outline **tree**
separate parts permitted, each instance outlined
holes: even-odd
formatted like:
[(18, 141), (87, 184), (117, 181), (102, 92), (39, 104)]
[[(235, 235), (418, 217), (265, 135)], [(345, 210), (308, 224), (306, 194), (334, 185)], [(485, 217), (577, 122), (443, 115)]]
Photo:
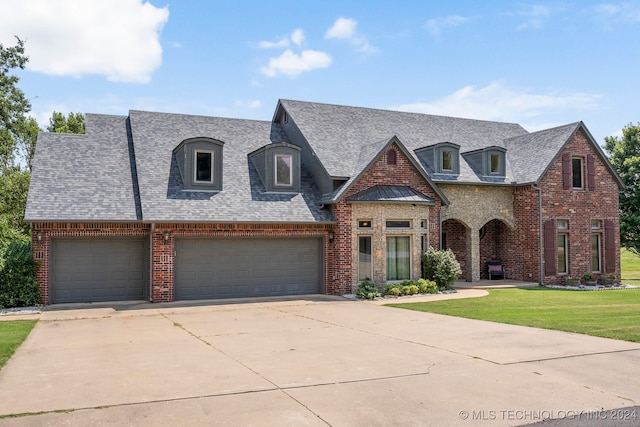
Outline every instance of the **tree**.
[(605, 149), (609, 154), (609, 158), (624, 184), (624, 188), (619, 192), (620, 216), (620, 231), (621, 245), (634, 252), (640, 254), (640, 122), (636, 125), (628, 124), (623, 130), (623, 137), (605, 137)]
[(10, 73), (14, 68), (23, 69), (28, 60), (24, 53), (24, 42), (16, 37), (17, 41), (16, 46), (6, 48), (0, 43), (0, 173), (4, 173), (9, 170), (15, 165), (19, 139), (26, 128), (26, 116), (32, 107), (26, 98), (23, 92), (16, 86), (20, 78)]
[(62, 133), (85, 134), (85, 127), (84, 116), (80, 113), (69, 113), (68, 117), (65, 117), (62, 113), (54, 111), (52, 116), (49, 121), (49, 125), (46, 130), (50, 132)]

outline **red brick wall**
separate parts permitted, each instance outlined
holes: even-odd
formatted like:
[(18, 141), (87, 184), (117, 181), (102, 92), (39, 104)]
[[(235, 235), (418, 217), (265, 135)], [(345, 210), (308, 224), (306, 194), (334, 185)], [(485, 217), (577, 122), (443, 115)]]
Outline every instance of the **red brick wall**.
[[(324, 237), (324, 251), (325, 265), (331, 265), (334, 257), (332, 249), (333, 245), (329, 241), (329, 231), (333, 230), (333, 224), (157, 224), (153, 234), (153, 256), (151, 270), (152, 302), (169, 302), (174, 300), (174, 242), (176, 237)], [(151, 232), (149, 224), (66, 223), (33, 223), (33, 253), (38, 265), (37, 279), (40, 284), (43, 304), (47, 304), (49, 300), (49, 274), (50, 244), (51, 238), (72, 237), (106, 237), (149, 236)], [(329, 282), (330, 272), (325, 266), (325, 290), (331, 294), (332, 287)], [(169, 231), (169, 240), (165, 243), (163, 237), (165, 231)], [(42, 236), (42, 242), (38, 243), (37, 236), (40, 232)]]
[(337, 223), (336, 227), (335, 254), (336, 259), (333, 269), (336, 279), (330, 287), (331, 293), (342, 294), (351, 292), (352, 280), (351, 274), (352, 268), (352, 228), (351, 206), (344, 200), (348, 197), (376, 185), (401, 185), (408, 186), (436, 200), (436, 205), (430, 208), (429, 221), (429, 241), (431, 246), (438, 248), (440, 240), (439, 221), (439, 214), (442, 204), (440, 198), (434, 190), (400, 150), (395, 143), (390, 148), (397, 152), (395, 164), (387, 164), (387, 152), (383, 153), (378, 160), (367, 169), (333, 208)]
[(446, 249), (450, 249), (454, 254), (461, 268), (461, 273), (459, 277), (461, 279), (467, 277), (467, 230), (464, 224), (456, 220), (451, 219), (443, 222), (442, 226), (442, 230), (446, 237)]
[[(570, 224), (569, 250), (570, 274), (579, 276), (590, 269), (590, 252), (591, 220), (596, 219), (602, 220), (609, 219), (615, 223), (616, 245), (619, 245), (618, 188), (615, 180), (589, 143), (585, 134), (580, 130), (569, 142), (545, 175), (539, 185), (542, 190), (542, 222), (551, 219), (567, 219)], [(508, 245), (512, 248), (507, 251), (515, 269), (510, 279), (540, 281), (540, 239), (539, 192), (530, 186), (514, 188), (515, 230)], [(595, 156), (596, 180), (596, 191), (563, 189), (562, 176), (562, 157), (564, 153), (584, 157), (591, 155)], [(562, 274), (543, 278), (544, 284), (561, 284), (563, 279)], [(619, 276), (619, 252), (616, 258), (616, 276)]]

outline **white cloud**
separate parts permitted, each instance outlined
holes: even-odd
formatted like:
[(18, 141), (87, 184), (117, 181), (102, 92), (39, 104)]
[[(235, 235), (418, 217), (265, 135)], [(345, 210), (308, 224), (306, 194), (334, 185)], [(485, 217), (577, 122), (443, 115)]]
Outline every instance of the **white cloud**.
[(368, 40), (365, 36), (358, 34), (356, 29), (357, 21), (349, 18), (339, 17), (326, 32), (324, 37), (327, 39), (342, 39), (349, 40), (354, 49), (358, 52), (365, 54), (371, 54), (375, 53), (379, 50), (370, 44)]
[(597, 15), (603, 16), (607, 18), (614, 18), (621, 17), (624, 21), (633, 22), (640, 22), (640, 8), (637, 4), (626, 2), (616, 4), (600, 4), (595, 6), (594, 9)]
[(507, 86), (504, 82), (495, 81), (484, 87), (466, 86), (445, 97), (435, 101), (400, 105), (392, 108), (396, 110), (432, 114), (462, 117), (485, 120), (515, 122), (528, 125), (528, 129), (533, 130), (548, 127), (552, 124), (550, 118), (562, 111), (584, 110), (597, 106), (600, 98), (597, 94), (578, 93), (556, 94), (537, 94), (517, 91)]
[(299, 55), (288, 49), (278, 57), (270, 59), (268, 66), (262, 67), (261, 72), (267, 76), (274, 77), (281, 74), (290, 77), (295, 77), (304, 72), (320, 68), (326, 68), (331, 64), (332, 60), (330, 56), (324, 52), (312, 50), (303, 50)]
[(433, 36), (439, 36), (442, 30), (446, 28), (453, 28), (462, 25), (470, 20), (467, 18), (456, 15), (449, 16), (440, 18), (436, 18), (428, 20), (425, 26), (429, 33)]
[(302, 29), (295, 29), (291, 35), (291, 41), (295, 44), (299, 46), (304, 40), (304, 34)]
[(518, 30), (533, 29), (538, 29), (542, 28), (544, 20), (551, 14), (551, 10), (548, 6), (538, 5), (531, 5), (525, 10), (520, 11), (517, 15), (524, 17), (526, 20), (517, 27)]
[(298, 28), (294, 30), (290, 36), (283, 37), (277, 41), (273, 42), (269, 41), (260, 41), (258, 44), (258, 48), (265, 49), (271, 49), (286, 48), (290, 46), (290, 43), (294, 43), (296, 45), (301, 45), (304, 40), (304, 34), (303, 30)]
[(340, 17), (334, 23), (327, 31), (325, 34), (325, 38), (330, 39), (349, 39), (353, 37), (355, 33), (356, 29), (357, 22), (352, 19)]
[(242, 100), (236, 101), (235, 105), (238, 107), (250, 109), (257, 109), (261, 107), (261, 101), (257, 99), (253, 99), (255, 100)]
[(111, 0), (107, 2), (63, 0), (54, 1), (44, 0), (4, 2), (0, 5), (0, 43), (15, 44), (14, 34), (27, 41), (24, 49), (29, 57), (27, 69), (51, 75), (79, 77), (88, 74), (105, 75), (111, 81), (143, 83), (150, 81), (152, 72), (160, 66), (162, 61), (162, 49), (159, 39), (160, 33), (169, 16), (168, 7), (158, 8), (141, 0)]

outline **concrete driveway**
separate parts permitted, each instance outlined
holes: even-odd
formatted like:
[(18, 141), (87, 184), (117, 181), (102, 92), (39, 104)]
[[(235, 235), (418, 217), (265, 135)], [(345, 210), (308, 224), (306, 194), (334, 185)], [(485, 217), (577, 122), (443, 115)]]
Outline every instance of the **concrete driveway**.
[[(24, 414), (14, 418), (0, 418), (0, 425), (238, 425), (345, 426), (358, 425), (491, 426), (531, 424), (549, 417), (568, 422), (587, 420), (603, 421), (593, 425), (640, 425), (640, 412), (630, 412), (640, 401), (640, 345), (628, 342), (423, 313), (327, 296), (313, 296), (305, 298), (254, 303), (182, 306), (178, 304), (123, 306), (68, 310), (58, 307), (43, 312), (35, 329), (0, 373), (0, 415)], [(456, 297), (481, 295), (482, 290), (460, 290)], [(615, 417), (628, 419), (629, 424), (613, 423)]]

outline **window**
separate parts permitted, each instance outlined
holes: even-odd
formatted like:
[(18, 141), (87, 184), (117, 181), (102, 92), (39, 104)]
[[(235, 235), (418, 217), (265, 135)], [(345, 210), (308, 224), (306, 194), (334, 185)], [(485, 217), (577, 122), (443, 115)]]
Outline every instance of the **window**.
[(572, 157), (572, 187), (575, 189), (583, 189), (583, 159), (579, 157)]
[(594, 230), (600, 230), (602, 226), (602, 221), (598, 220), (592, 220), (591, 223), (591, 229)]
[(359, 241), (358, 278), (360, 281), (365, 280), (370, 280), (372, 276), (372, 257), (371, 236), (360, 236)]
[(441, 166), (443, 171), (452, 171), (453, 169), (453, 154), (451, 151), (445, 150), (443, 151), (442, 152), (442, 162)]
[(387, 221), (386, 222), (386, 228), (391, 228), (398, 229), (398, 228), (402, 229), (406, 229), (411, 228), (411, 221), (409, 220), (389, 220)]
[(370, 220), (358, 220), (358, 228), (363, 229), (371, 229), (372, 227), (372, 221)]
[(390, 165), (396, 165), (397, 163), (397, 154), (395, 150), (391, 149), (387, 151), (387, 164)]
[(564, 233), (557, 233), (557, 272), (563, 274), (567, 274), (569, 262), (568, 261), (568, 234)]
[(559, 230), (565, 230), (569, 228), (568, 220), (559, 220), (561, 219), (557, 220), (556, 225)]
[(292, 186), (292, 156), (285, 154), (275, 154), (275, 186)]
[(500, 155), (498, 154), (491, 154), (490, 157), (490, 173), (493, 174), (499, 174), (501, 170), (500, 165)]
[(592, 272), (601, 272), (601, 237), (600, 233), (591, 233), (591, 268)]
[(386, 280), (401, 280), (410, 279), (410, 236), (387, 236), (387, 253), (386, 253), (387, 269)]
[(205, 151), (195, 150), (195, 160), (194, 177), (194, 181), (198, 183), (213, 183), (213, 152)]

